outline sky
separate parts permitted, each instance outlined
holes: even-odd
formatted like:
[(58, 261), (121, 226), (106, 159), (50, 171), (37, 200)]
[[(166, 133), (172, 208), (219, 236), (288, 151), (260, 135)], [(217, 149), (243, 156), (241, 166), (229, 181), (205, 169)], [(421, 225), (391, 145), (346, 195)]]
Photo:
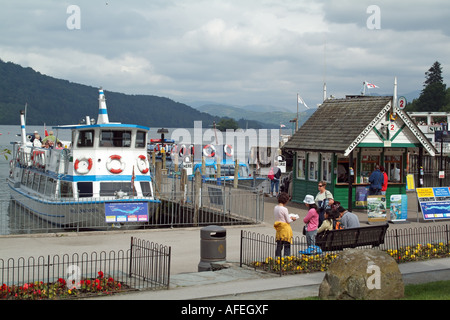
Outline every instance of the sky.
[(360, 94), (365, 80), (379, 87), (367, 92), (393, 95), (394, 80), (397, 76), (399, 95), (422, 89), (426, 72), (436, 60), (442, 64), (444, 83), (449, 82), (450, 68), (450, 2), (446, 0), (411, 1), (369, 0), (160, 0), (143, 1), (93, 0), (55, 1), (5, 0), (0, 3), (0, 59), (29, 67), (49, 76), (117, 92), (160, 96), (191, 105), (195, 102), (213, 102), (237, 106), (252, 105), (268, 105), (293, 111), (297, 110), (297, 93), (309, 107), (315, 107), (323, 101), (323, 83), (327, 85), (327, 95), (342, 99), (347, 94)]

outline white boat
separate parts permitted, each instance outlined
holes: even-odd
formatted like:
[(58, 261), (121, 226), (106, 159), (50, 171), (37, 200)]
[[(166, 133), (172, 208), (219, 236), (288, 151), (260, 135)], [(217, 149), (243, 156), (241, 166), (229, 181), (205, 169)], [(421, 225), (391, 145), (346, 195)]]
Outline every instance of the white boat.
[(104, 229), (113, 226), (121, 226), (135, 228), (148, 223), (159, 202), (154, 196), (147, 155), (147, 144), (150, 128), (142, 126), (109, 122), (104, 92), (99, 89), (99, 115), (95, 125), (87, 116), (85, 124), (52, 127), (57, 130), (71, 130), (71, 138), (70, 145), (64, 149), (33, 147), (26, 137), (24, 112), (21, 112), (22, 141), (13, 143), (10, 175), (8, 179), (13, 201), (34, 215), (53, 224), (66, 228)]

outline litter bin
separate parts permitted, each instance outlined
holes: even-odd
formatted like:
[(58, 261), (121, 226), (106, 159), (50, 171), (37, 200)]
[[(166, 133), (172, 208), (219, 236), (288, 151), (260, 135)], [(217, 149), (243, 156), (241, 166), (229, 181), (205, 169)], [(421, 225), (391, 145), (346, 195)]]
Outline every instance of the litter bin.
[(200, 231), (200, 261), (198, 267), (198, 272), (205, 271), (212, 271), (212, 264), (220, 262), (225, 262), (226, 258), (226, 229), (222, 227), (213, 225), (202, 228)]

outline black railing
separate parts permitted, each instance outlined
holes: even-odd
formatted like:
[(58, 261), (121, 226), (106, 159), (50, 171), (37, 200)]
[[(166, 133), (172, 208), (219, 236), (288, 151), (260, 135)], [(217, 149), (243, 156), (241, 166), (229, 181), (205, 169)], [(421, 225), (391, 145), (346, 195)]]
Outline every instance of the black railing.
[(131, 238), (131, 247), (127, 250), (94, 252), (90, 253), (39, 256), (39, 257), (0, 259), (0, 299), (53, 299), (76, 298), (101, 294), (109, 294), (128, 291), (141, 290), (168, 289), (170, 272), (171, 248), (142, 240)]
[[(337, 255), (341, 251), (335, 251), (309, 252), (305, 236), (297, 236), (292, 239), (290, 252), (290, 256), (286, 256), (282, 253), (281, 257), (275, 256), (276, 246), (275, 237), (246, 231), (241, 231), (241, 240), (240, 263), (241, 266), (245, 265), (257, 269), (262, 269), (271, 272), (276, 272), (281, 274), (320, 271), (325, 271), (330, 263)], [(450, 251), (450, 234), (449, 225), (436, 225), (438, 226), (399, 229), (387, 230), (383, 244), (374, 248), (385, 251), (395, 259), (398, 263), (445, 257), (449, 257)], [(358, 249), (367, 248), (373, 248), (370, 246), (357, 247)], [(335, 244), (339, 247), (339, 242)]]

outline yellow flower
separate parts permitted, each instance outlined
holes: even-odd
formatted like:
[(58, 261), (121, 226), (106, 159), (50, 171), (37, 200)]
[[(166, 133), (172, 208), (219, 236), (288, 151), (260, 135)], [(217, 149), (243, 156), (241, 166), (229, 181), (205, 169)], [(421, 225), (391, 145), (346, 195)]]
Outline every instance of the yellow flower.
[(69, 296), (72, 292), (69, 288), (68, 291)]

